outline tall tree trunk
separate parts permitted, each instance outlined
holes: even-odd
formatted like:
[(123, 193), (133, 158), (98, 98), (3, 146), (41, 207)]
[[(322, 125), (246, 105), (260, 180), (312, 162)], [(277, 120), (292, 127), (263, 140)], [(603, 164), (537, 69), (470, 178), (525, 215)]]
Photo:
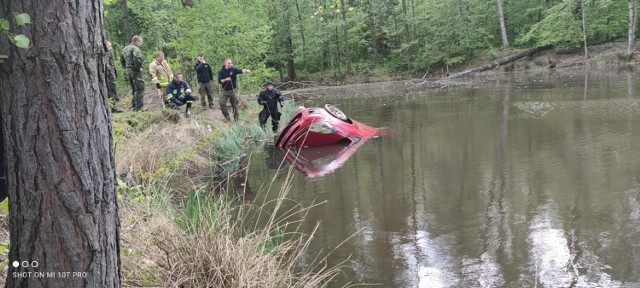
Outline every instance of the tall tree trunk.
[(345, 47), (345, 54), (347, 69), (348, 73), (351, 73), (352, 70), (350, 58), (350, 49), (348, 32), (346, 16), (346, 9), (345, 5), (344, 0), (340, 0), (341, 6), (341, 11), (343, 22), (344, 43)]
[(371, 46), (373, 53), (374, 62), (376, 66), (379, 65), (378, 45), (377, 40), (376, 29), (374, 15), (372, 0), (370, 0), (366, 3), (368, 3), (368, 10), (371, 33)]
[[(320, 60), (319, 58), (320, 64), (320, 75), (321, 79), (323, 77), (323, 73), (325, 69), (325, 64), (327, 56), (327, 52), (326, 37), (322, 32), (322, 26), (320, 23), (319, 17), (315, 17), (316, 21), (316, 36), (320, 35), (321, 39), (322, 47), (321, 46), (322, 56)], [(315, 0), (314, 1), (314, 7), (319, 7), (319, 3)], [(324, 3), (324, 7), (322, 8), (326, 8), (326, 3)]]
[(409, 25), (407, 19), (408, 19), (407, 12), (406, 0), (402, 0), (402, 4), (403, 16), (405, 20), (405, 25), (404, 23), (405, 29), (405, 35), (407, 50), (407, 54), (406, 52), (407, 58), (407, 63), (406, 61), (407, 67), (407, 71), (411, 71), (411, 61), (412, 57), (411, 52), (411, 41)]
[(133, 35), (131, 31), (128, 12), (127, 0), (120, 0), (120, 4), (122, 17), (123, 25), (123, 31), (126, 39), (125, 43), (130, 43), (128, 42), (132, 40)]
[(2, 131), (2, 117), (0, 117), (0, 201), (4, 201), (6, 198), (8, 194), (8, 189), (6, 180), (7, 174), (6, 160), (4, 154), (5, 154), (4, 143), (4, 139)]
[(301, 38), (302, 42), (303, 59), (303, 63), (304, 67), (305, 77), (308, 78), (308, 66), (306, 48), (306, 44), (304, 31), (304, 27), (303, 18), (298, 4), (298, 0), (295, 0), (295, 4), (299, 20)]
[(629, 14), (628, 23), (628, 47), (627, 52), (629, 59), (631, 59), (633, 55), (635, 44), (635, 29), (636, 15), (635, 10), (636, 4), (636, 0), (629, 0), (628, 3)]
[(290, 18), (289, 13), (288, 4), (286, 0), (281, 0), (280, 3), (281, 3), (284, 15), (284, 44), (287, 62), (287, 71), (288, 77), (290, 81), (294, 81), (296, 79), (295, 70), (295, 66), (293, 56), (293, 46), (291, 37), (290, 26)]
[[(386, 17), (388, 14), (386, 10), (384, 10), (386, 6), (381, 6), (383, 7), (378, 6), (378, 9), (374, 10), (376, 12), (374, 13), (378, 15), (378, 24), (377, 26), (381, 28), (377, 30), (379, 31), (379, 32), (377, 36), (378, 41), (378, 49), (379, 55), (383, 56), (386, 55), (386, 47), (384, 42), (383, 42), (386, 37), (385, 28), (384, 30)], [(383, 2), (384, 5), (386, 5), (386, 2)]]
[(497, 2), (498, 14), (499, 18), (500, 26), (502, 41), (502, 48), (506, 48), (510, 46), (508, 41), (505, 23), (503, 11), (502, 2), (501, 0), (496, 0)]
[[(416, 39), (417, 32), (419, 25), (416, 25), (417, 21), (416, 22), (415, 7), (416, 5), (415, 0), (411, 0), (412, 23), (413, 25), (411, 31), (411, 39)], [(412, 44), (412, 54), (414, 54), (414, 48)]]
[[(8, 44), (6, 36), (0, 40), (1, 51), (8, 51), (9, 59), (0, 65), (0, 75), (5, 81), (0, 81), (0, 113), (6, 161), (10, 217), (10, 244), (9, 260), (14, 261), (27, 261), (29, 266), (37, 264), (37, 268), (14, 267), (9, 265), (7, 287), (120, 287), (119, 227), (110, 108), (107, 103), (105, 38), (103, 24), (104, 10), (102, 0), (67, 1), (11, 0), (0, 3), (0, 16), (14, 13), (29, 13), (32, 23), (28, 28), (15, 28), (33, 41), (29, 49), (19, 49)], [(55, 277), (13, 277), (13, 272), (54, 272)], [(83, 273), (61, 276), (62, 272)]]
[(340, 53), (339, 44), (340, 40), (339, 39), (339, 34), (338, 29), (339, 28), (335, 27), (335, 37), (336, 55), (336, 59), (338, 63), (341, 62)]
[(586, 29), (586, 22), (585, 11), (584, 0), (581, 0), (581, 4), (582, 20), (582, 27), (583, 37), (584, 47), (585, 59), (587, 59), (589, 58), (588, 53), (587, 38)]
[(398, 36), (397, 14), (396, 16), (395, 7), (394, 5), (390, 5), (389, 8), (389, 9), (391, 12), (394, 24), (394, 34)]

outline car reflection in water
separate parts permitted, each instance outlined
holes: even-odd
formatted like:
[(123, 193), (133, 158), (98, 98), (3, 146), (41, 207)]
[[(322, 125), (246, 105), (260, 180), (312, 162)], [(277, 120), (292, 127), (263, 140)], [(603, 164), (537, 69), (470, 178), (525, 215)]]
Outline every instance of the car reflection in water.
[(334, 171), (343, 165), (367, 140), (381, 136), (382, 131), (347, 117), (344, 113), (334, 106), (328, 104), (322, 108), (316, 107), (306, 108), (301, 106), (276, 138), (275, 145), (280, 153), (288, 162), (311, 178), (321, 177)]

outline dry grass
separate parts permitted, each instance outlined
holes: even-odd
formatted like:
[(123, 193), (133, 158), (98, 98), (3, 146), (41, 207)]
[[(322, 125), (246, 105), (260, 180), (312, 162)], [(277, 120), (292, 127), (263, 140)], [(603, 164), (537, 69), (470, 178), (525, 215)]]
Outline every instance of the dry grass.
[[(116, 170), (120, 174), (124, 174), (128, 171), (132, 171), (130, 176), (134, 184), (139, 185), (144, 184), (150, 180), (146, 176), (150, 174), (156, 173), (164, 167), (168, 161), (177, 157), (182, 154), (193, 151), (194, 145), (206, 135), (203, 129), (191, 124), (179, 125), (174, 125), (167, 127), (160, 124), (152, 124), (149, 128), (142, 132), (133, 136), (125, 143), (120, 143), (116, 147)], [(198, 157), (195, 153), (188, 158), (189, 161), (185, 164), (185, 169), (190, 168), (197, 169), (206, 168), (205, 162), (210, 162), (203, 156)], [(181, 165), (181, 161), (175, 165)]]
[[(147, 128), (141, 132), (127, 133), (116, 149), (116, 164), (118, 172), (128, 171), (129, 193), (120, 198), (121, 232), (121, 253), (123, 282), (126, 286), (179, 287), (325, 287), (341, 271), (336, 267), (326, 267), (326, 258), (320, 258), (311, 265), (300, 265), (308, 257), (307, 248), (313, 236), (301, 232), (301, 225), (309, 208), (297, 206), (290, 210), (283, 209), (291, 185), (284, 185), (275, 200), (263, 204), (244, 203), (228, 193), (217, 197), (211, 195), (207, 182), (212, 182), (207, 173), (217, 161), (225, 161), (243, 154), (253, 142), (272, 136), (269, 132), (265, 132), (254, 123), (227, 124), (212, 122), (213, 130), (208, 130), (206, 125), (195, 125), (187, 119), (182, 119), (175, 126), (168, 121), (150, 124), (141, 122)], [(285, 183), (290, 183), (291, 170)], [(204, 123), (209, 119), (199, 118)], [(246, 171), (241, 170), (241, 175), (246, 175)]]
[[(340, 273), (340, 267), (326, 267), (326, 258), (320, 258), (310, 265), (300, 266), (300, 259), (304, 258), (313, 235), (305, 235), (300, 230), (308, 208), (283, 209), (291, 185), (284, 185), (276, 199), (262, 205), (241, 203), (232, 198), (223, 196), (214, 198), (199, 191), (191, 193), (187, 202), (181, 205), (172, 204), (165, 198), (157, 198), (149, 205), (124, 201), (121, 206), (123, 218), (122, 228), (123, 262), (123, 276), (125, 285), (176, 287), (326, 287), (332, 279)], [(256, 220), (261, 216), (260, 211), (265, 213), (266, 224)], [(285, 183), (290, 183), (290, 172)], [(250, 209), (259, 213), (247, 213)]]

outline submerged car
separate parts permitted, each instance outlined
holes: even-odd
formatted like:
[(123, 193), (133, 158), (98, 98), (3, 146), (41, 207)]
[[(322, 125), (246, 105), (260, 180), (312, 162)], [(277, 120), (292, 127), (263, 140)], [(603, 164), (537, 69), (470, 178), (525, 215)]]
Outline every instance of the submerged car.
[(317, 107), (306, 108), (302, 106), (299, 107), (291, 119), (276, 138), (275, 146), (282, 149), (297, 148), (304, 148), (331, 145), (340, 145), (346, 147), (354, 145), (359, 142), (370, 138), (379, 136), (379, 130), (349, 118), (338, 108), (327, 103), (323, 108)]

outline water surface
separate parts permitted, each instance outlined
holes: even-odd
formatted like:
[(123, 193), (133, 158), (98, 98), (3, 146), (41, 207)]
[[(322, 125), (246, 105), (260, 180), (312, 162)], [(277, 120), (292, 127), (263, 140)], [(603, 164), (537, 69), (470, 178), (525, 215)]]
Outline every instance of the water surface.
[[(327, 203), (311, 210), (304, 223), (309, 231), (320, 220), (321, 225), (308, 255), (330, 251), (355, 233), (330, 256), (329, 263), (338, 263), (348, 257), (344, 274), (332, 287), (348, 283), (376, 284), (382, 287), (640, 287), (640, 103), (637, 76), (629, 72), (601, 72), (586, 75), (582, 73), (522, 75), (439, 89), (424, 89), (410, 83), (360, 85), (318, 93), (303, 105), (310, 106), (335, 103), (352, 118), (375, 127), (389, 127), (393, 135), (368, 141), (337, 171), (317, 179), (310, 179), (300, 172), (293, 178), (291, 197), (304, 205), (326, 201)], [(252, 155), (248, 186), (256, 190), (276, 174), (273, 152)]]

